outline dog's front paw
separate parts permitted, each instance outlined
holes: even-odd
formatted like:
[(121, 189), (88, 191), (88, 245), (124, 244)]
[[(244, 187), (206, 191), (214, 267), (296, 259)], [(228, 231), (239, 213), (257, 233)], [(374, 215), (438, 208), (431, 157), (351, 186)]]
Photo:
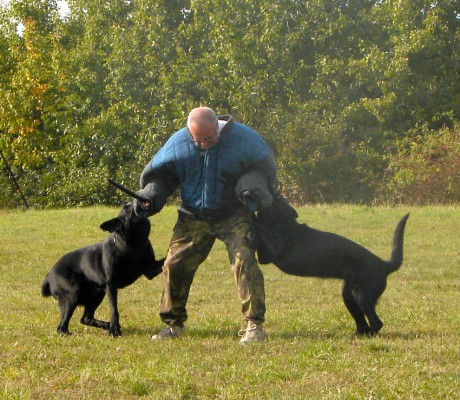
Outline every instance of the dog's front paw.
[(108, 331), (108, 335), (114, 337), (121, 337), (122, 335), (121, 329), (120, 325), (116, 324), (118, 325), (111, 324), (109, 329)]

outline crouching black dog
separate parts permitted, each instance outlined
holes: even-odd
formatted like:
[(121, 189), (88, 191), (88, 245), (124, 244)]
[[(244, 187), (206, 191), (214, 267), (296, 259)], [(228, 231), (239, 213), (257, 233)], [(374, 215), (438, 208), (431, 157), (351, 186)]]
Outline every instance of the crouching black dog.
[(389, 261), (384, 261), (360, 245), (344, 237), (335, 234), (314, 229), (304, 224), (299, 224), (296, 220), (298, 214), (279, 194), (275, 194), (272, 206), (258, 212), (255, 224), (258, 239), (257, 244), (258, 259), (261, 264), (273, 263), (284, 272), (292, 275), (344, 279), (342, 295), (346, 307), (355, 321), (357, 329), (355, 334), (373, 336), (382, 328), (383, 324), (376, 313), (376, 305), (379, 298), (386, 288), (387, 276), (399, 269), (403, 260), (403, 239), (405, 227), (409, 214), (405, 215), (398, 224), (394, 233), (391, 257)]
[[(121, 336), (121, 331), (117, 301), (117, 290), (134, 283), (142, 274), (151, 280), (162, 271), (163, 260), (157, 261), (151, 244), (148, 238), (151, 226), (149, 220), (145, 218), (140, 218), (135, 215), (132, 203), (125, 203), (118, 216), (101, 224), (101, 229), (111, 233), (106, 239), (101, 242), (67, 253), (58, 261), (47, 275), (42, 284), (42, 296), (52, 296), (57, 299), (61, 313), (61, 318), (57, 330), (59, 334), (64, 335), (69, 334), (69, 322), (78, 304), (84, 306), (84, 312), (80, 322), (87, 325), (107, 330), (110, 336)], [(95, 312), (107, 292), (111, 314), (110, 322), (101, 321), (94, 318)]]

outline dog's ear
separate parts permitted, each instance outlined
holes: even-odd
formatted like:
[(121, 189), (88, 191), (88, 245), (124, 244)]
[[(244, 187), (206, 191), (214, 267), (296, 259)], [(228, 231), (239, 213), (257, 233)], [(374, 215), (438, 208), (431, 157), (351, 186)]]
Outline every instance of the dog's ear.
[(282, 219), (286, 218), (287, 219), (296, 219), (298, 218), (298, 214), (296, 210), (289, 204), (285, 198), (280, 195), (279, 195), (274, 198), (274, 202), (277, 209), (276, 211)]
[(113, 232), (118, 228), (122, 226), (122, 222), (117, 218), (113, 218), (113, 219), (103, 222), (100, 226), (100, 228), (104, 231), (109, 232)]

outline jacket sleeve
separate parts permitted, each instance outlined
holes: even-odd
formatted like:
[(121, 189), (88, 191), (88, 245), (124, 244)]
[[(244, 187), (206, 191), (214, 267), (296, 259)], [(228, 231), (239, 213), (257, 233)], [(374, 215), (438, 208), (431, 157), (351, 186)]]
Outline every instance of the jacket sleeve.
[(140, 178), (140, 190), (136, 193), (151, 200), (154, 212), (158, 212), (162, 209), (168, 198), (178, 187), (177, 177), (166, 167), (162, 167), (157, 169), (152, 167), (152, 161), (144, 168)]
[(269, 190), (276, 180), (277, 174), (277, 170), (276, 161), (273, 155), (270, 155), (266, 157), (259, 163), (250, 169), (239, 178), (235, 187), (235, 193), (239, 201), (243, 202), (243, 198), (242, 194), (248, 190), (257, 203), (258, 209), (263, 209), (268, 207), (273, 203), (273, 198)]

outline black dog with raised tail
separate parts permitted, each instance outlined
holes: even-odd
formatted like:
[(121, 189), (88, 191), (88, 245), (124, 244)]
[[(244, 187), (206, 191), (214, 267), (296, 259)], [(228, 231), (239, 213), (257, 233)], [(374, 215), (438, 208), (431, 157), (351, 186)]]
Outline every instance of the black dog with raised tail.
[(391, 257), (389, 261), (384, 261), (362, 246), (342, 236), (335, 234), (314, 229), (304, 224), (299, 224), (296, 220), (299, 214), (276, 192), (271, 207), (258, 211), (255, 226), (257, 237), (257, 243), (258, 259), (261, 264), (273, 263), (284, 272), (292, 275), (308, 277), (335, 278), (344, 280), (342, 295), (344, 303), (356, 323), (356, 334), (373, 336), (382, 328), (383, 324), (376, 312), (376, 303), (386, 287), (388, 275), (398, 270), (403, 260), (403, 239), (405, 227), (409, 214), (405, 215), (398, 224), (394, 233)]

